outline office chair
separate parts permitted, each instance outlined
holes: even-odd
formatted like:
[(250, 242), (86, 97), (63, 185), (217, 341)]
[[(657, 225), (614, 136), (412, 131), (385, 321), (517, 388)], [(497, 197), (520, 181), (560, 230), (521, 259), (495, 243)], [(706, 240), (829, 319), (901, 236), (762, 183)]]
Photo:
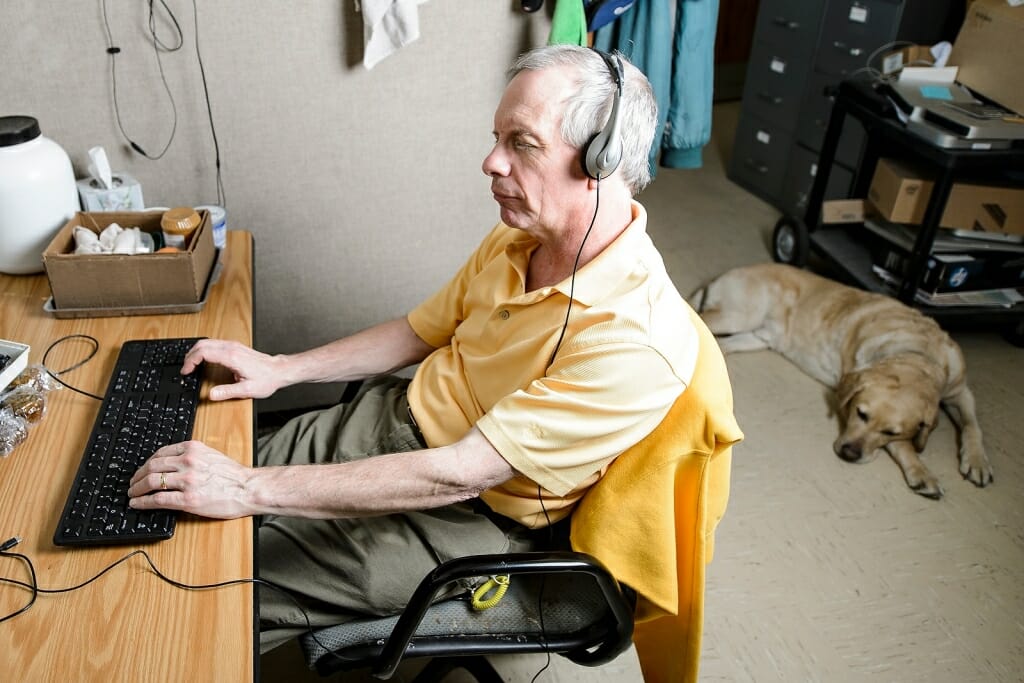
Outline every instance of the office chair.
[[(732, 446), (743, 438), (732, 412), (732, 393), (725, 362), (713, 336), (695, 313), (690, 313), (701, 343), (692, 381), (654, 432), (618, 457), (554, 535), (562, 538), (552, 549), (528, 553), (469, 556), (441, 564), (422, 580), (402, 615), (364, 619), (322, 629), (299, 638), (308, 665), (324, 676), (343, 670), (371, 667), (374, 677), (389, 679), (404, 657), (432, 657), (415, 682), (441, 681), (450, 671), (462, 667), (482, 683), (502, 682), (485, 655), (548, 652), (560, 654), (581, 665), (603, 665), (635, 643), (645, 678), (651, 681), (696, 681), (703, 619), (704, 567), (712, 558), (715, 529), (724, 512), (728, 496)], [(511, 574), (509, 590), (495, 607), (475, 612), (462, 597), (430, 604), (439, 590), (456, 579)]]
[[(454, 559), (439, 566), (422, 580), (402, 614), (393, 617), (364, 619), (318, 630), (314, 635), (305, 634), (299, 639), (309, 666), (325, 676), (344, 670), (371, 667), (374, 677), (389, 679), (404, 658), (427, 657), (432, 659), (415, 679), (416, 683), (439, 681), (456, 668), (463, 668), (481, 683), (499, 683), (503, 680), (484, 655), (550, 652), (561, 654), (577, 663), (594, 666), (610, 661), (630, 646), (633, 627), (633, 605), (628, 591), (624, 591), (600, 562), (586, 554), (564, 551), (480, 555)], [(431, 604), (436, 593), (453, 580), (509, 574), (509, 588), (495, 607), (475, 612), (466, 598), (458, 597)]]

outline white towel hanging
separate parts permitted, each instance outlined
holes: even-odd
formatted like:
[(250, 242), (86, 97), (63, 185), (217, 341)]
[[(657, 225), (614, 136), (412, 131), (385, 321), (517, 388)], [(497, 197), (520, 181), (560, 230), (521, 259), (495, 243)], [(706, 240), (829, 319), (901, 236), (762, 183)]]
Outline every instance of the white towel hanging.
[(394, 52), (418, 39), (419, 35), (418, 6), (427, 0), (358, 0), (355, 7), (362, 13), (364, 29), (364, 53), (363, 64), (366, 69), (372, 69), (375, 65)]

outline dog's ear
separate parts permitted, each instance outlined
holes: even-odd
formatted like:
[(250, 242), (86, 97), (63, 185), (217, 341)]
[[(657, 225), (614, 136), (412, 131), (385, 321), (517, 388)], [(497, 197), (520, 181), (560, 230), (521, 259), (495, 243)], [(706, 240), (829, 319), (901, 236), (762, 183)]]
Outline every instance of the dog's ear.
[(847, 411), (848, 405), (862, 388), (861, 372), (849, 372), (841, 377), (836, 388), (836, 401), (838, 410), (841, 414)]
[(937, 425), (938, 417), (937, 408), (929, 415), (925, 416), (919, 424), (918, 429), (912, 440), (913, 445), (918, 454), (924, 451), (928, 438)]

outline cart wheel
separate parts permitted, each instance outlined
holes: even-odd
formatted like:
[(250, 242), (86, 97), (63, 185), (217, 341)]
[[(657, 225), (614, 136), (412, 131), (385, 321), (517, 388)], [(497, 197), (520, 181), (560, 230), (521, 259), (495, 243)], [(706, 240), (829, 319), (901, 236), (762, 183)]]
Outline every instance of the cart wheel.
[(795, 217), (783, 215), (775, 225), (772, 241), (772, 255), (776, 262), (802, 267), (806, 264), (809, 250), (809, 238), (808, 231), (803, 221)]
[(1003, 333), (1004, 338), (1012, 344), (1018, 347), (1024, 347), (1024, 320), (1020, 320), (1015, 323), (1010, 324), (1004, 328)]

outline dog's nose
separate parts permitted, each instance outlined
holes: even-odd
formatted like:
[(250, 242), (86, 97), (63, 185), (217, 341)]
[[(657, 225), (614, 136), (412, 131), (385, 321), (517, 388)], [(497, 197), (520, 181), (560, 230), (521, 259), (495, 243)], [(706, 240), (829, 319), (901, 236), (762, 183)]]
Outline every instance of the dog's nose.
[(839, 444), (836, 450), (836, 454), (845, 461), (855, 463), (861, 459), (863, 454), (862, 449), (859, 444), (853, 443), (842, 443), (844, 444)]

